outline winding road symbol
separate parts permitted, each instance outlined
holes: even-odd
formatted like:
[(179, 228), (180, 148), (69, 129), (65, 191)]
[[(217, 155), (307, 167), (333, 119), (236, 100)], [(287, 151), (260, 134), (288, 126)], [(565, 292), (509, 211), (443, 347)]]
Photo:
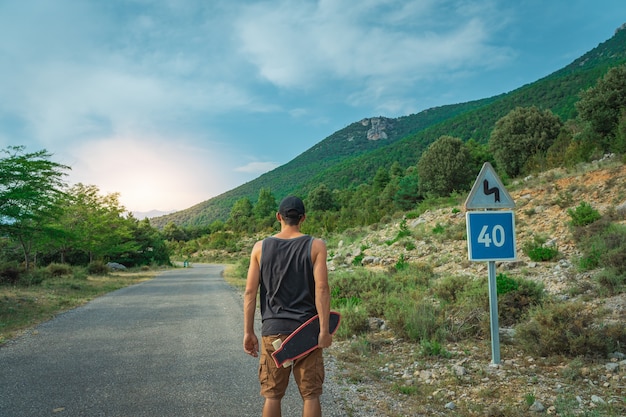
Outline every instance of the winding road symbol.
[(489, 162), (485, 162), (477, 177), (475, 182), (465, 202), (465, 210), (515, 208), (515, 204), (513, 200), (493, 168)]
[(485, 195), (488, 195), (495, 194), (494, 198), (496, 202), (500, 202), (500, 188), (496, 187), (489, 188), (489, 183), (487, 179), (486, 178), (483, 182), (483, 191)]

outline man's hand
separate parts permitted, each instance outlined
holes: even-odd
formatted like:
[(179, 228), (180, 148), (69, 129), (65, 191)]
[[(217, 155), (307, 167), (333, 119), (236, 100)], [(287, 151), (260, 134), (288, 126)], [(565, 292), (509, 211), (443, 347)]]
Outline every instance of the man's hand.
[(257, 336), (253, 333), (244, 335), (243, 344), (244, 351), (248, 354), (254, 357), (258, 357), (259, 348), (259, 344)]
[(331, 346), (333, 336), (329, 333), (323, 333), (321, 331), (318, 337), (318, 347), (322, 348), (326, 348)]

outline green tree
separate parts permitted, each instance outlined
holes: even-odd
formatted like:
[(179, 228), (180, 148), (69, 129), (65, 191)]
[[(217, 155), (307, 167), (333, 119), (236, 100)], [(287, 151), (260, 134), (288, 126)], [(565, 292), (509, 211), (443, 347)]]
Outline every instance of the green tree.
[(489, 145), (498, 166), (506, 172), (509, 176), (514, 177), (527, 172), (527, 164), (532, 158), (545, 157), (546, 152), (558, 136), (562, 126), (561, 120), (549, 110), (542, 111), (534, 107), (518, 107), (497, 121), (490, 138)]
[(379, 167), (373, 179), (373, 187), (375, 192), (379, 192), (383, 190), (386, 186), (390, 180), (390, 176), (388, 171), (384, 167)]
[(171, 241), (185, 241), (189, 240), (189, 238), (185, 230), (184, 230), (174, 223), (170, 221), (169, 223), (165, 225), (162, 232), (164, 239)]
[(620, 151), (614, 148), (614, 139), (618, 137), (617, 129), (623, 113), (626, 109), (626, 64), (610, 69), (602, 79), (598, 80), (595, 86), (583, 91), (580, 95), (580, 99), (576, 104), (580, 119), (589, 123), (592, 131), (598, 135), (602, 143), (604, 150)]
[(448, 136), (442, 136), (428, 147), (419, 160), (417, 165), (419, 189), (421, 194), (430, 194), (436, 196), (445, 196), (449, 195), (454, 191), (466, 190), (472, 180), (472, 176), (469, 151), (460, 139)]
[(308, 194), (307, 202), (308, 204), (308, 210), (313, 211), (322, 211), (322, 212), (334, 210), (336, 209), (336, 204), (333, 193), (331, 191), (326, 185), (326, 184), (321, 183)]
[(159, 231), (151, 226), (149, 219), (144, 219), (139, 221), (131, 217), (127, 218), (132, 236), (132, 241), (137, 245), (131, 249), (118, 255), (118, 261), (127, 266), (152, 265), (150, 264), (161, 265), (170, 265), (170, 260), (169, 251), (162, 235)]
[(123, 217), (127, 210), (119, 202), (119, 193), (111, 193), (103, 196), (97, 186), (78, 183), (68, 190), (63, 213), (58, 220), (58, 227), (66, 231), (64, 238), (60, 246), (62, 252), (82, 252), (86, 254), (89, 262), (96, 260), (117, 260), (131, 252), (140, 250), (140, 246), (133, 238), (133, 231), (135, 219)]
[(38, 237), (40, 239), (54, 230), (49, 226), (58, 208), (57, 202), (63, 194), (63, 178), (68, 167), (50, 160), (52, 155), (45, 150), (29, 153), (25, 152), (25, 146), (10, 146), (0, 152), (6, 156), (0, 160), (0, 234), (8, 236), (18, 242), (22, 249), (26, 269), (30, 267), (33, 247)]
[(251, 226), (253, 226), (253, 206), (250, 200), (247, 197), (243, 197), (235, 202), (230, 212), (230, 215), (227, 224), (230, 229), (237, 232), (241, 232), (248, 231)]
[(419, 187), (419, 178), (417, 174), (417, 167), (411, 167), (406, 171), (406, 175), (399, 180), (397, 191), (393, 198), (394, 204), (401, 210), (409, 210), (415, 208), (416, 205), (420, 198)]
[(258, 228), (262, 229), (263, 228), (272, 226), (276, 220), (275, 214), (276, 216), (277, 205), (276, 200), (270, 189), (265, 187), (260, 189), (257, 202), (253, 209), (253, 213), (258, 223)]

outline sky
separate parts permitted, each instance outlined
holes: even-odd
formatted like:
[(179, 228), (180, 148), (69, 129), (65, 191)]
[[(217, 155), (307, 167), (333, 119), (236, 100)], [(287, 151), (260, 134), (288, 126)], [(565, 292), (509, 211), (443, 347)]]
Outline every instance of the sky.
[(624, 0), (521, 0), (513, 2), (493, 0), (297, 0), (0, 0), (0, 149), (23, 144), (28, 152), (48, 150), (53, 161), (69, 166), (67, 183), (96, 185), (103, 194), (118, 193), (120, 202), (129, 212), (182, 210), (226, 192), (286, 163), (340, 129), (369, 116), (399, 117), (434, 107), (484, 98), (510, 91), (551, 74), (611, 37), (626, 20)]

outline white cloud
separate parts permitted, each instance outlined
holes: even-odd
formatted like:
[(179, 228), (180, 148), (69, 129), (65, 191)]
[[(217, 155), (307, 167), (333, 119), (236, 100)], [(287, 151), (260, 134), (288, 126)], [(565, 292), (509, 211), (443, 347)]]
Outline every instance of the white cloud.
[(470, 67), (481, 68), (500, 64), (510, 59), (510, 50), (491, 45), (493, 31), (499, 28), (493, 21), (488, 2), (482, 7), (468, 7), (437, 2), (422, 3), (416, 6), (399, 1), (337, 2), (294, 2), (283, 1), (258, 3), (247, 8), (237, 23), (243, 52), (256, 65), (261, 76), (279, 87), (306, 89), (315, 81), (333, 79), (346, 82), (384, 85), (403, 84), (425, 78), (436, 78), (440, 72)]
[(237, 172), (256, 174), (261, 174), (272, 170), (278, 167), (279, 164), (272, 162), (251, 162), (243, 166), (237, 167), (233, 170)]

